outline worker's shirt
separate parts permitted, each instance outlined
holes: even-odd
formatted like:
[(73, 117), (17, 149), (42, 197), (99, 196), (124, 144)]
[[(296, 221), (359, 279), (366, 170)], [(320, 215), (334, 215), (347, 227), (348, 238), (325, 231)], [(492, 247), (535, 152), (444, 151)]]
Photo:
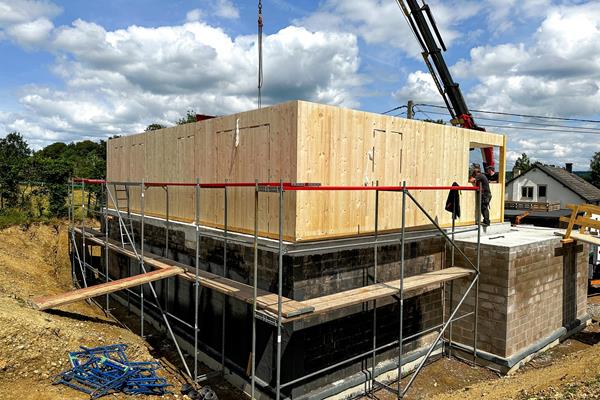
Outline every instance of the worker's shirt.
[(480, 174), (475, 177), (475, 179), (477, 186), (481, 188), (482, 192), (482, 196), (487, 195), (491, 195), (491, 193), (488, 179), (487, 178), (484, 174)]

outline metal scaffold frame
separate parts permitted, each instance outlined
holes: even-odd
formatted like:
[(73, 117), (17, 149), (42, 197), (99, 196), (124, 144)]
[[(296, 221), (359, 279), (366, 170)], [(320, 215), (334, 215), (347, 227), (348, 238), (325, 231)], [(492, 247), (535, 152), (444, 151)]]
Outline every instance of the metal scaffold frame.
[[(275, 326), (276, 354), (274, 395), (276, 400), (280, 400), (282, 389), (358, 360), (371, 360), (367, 389), (369, 393), (379, 389), (390, 391), (400, 398), (404, 396), (440, 342), (452, 346), (452, 322), (473, 316), (473, 359), (477, 352), (478, 299), (481, 226), (481, 191), (478, 187), (446, 186), (431, 186), (427, 187), (407, 186), (405, 182), (397, 186), (323, 186), (319, 184), (275, 182), (201, 183), (199, 179), (192, 183), (146, 182), (115, 182), (91, 179), (73, 179), (70, 186), (69, 201), (69, 232), (73, 279), (78, 284), (76, 269), (78, 265), (84, 286), (88, 285), (85, 271), (89, 269), (108, 282), (112, 281), (109, 275), (109, 210), (118, 220), (122, 246), (132, 251), (130, 259), (137, 259), (140, 269), (146, 274), (144, 258), (145, 192), (151, 188), (162, 188), (165, 193), (165, 244), (163, 257), (169, 258), (169, 234), (172, 224), (169, 213), (169, 186), (194, 187), (194, 221), (196, 245), (193, 286), (195, 317), (192, 325), (168, 311), (169, 279), (165, 283), (165, 301), (162, 305), (151, 281), (147, 283), (155, 303), (145, 301), (143, 286), (137, 292), (126, 288), (128, 309), (130, 294), (139, 299), (141, 335), (144, 336), (144, 308), (147, 303), (161, 314), (163, 323), (176, 348), (186, 373), (197, 383), (208, 378), (214, 373), (198, 375), (199, 303), (201, 285), (200, 261), (201, 241), (202, 236), (217, 238), (223, 241), (223, 278), (228, 278), (227, 251), (229, 242), (253, 247), (252, 298), (252, 340), (250, 388), (252, 399), (256, 394), (256, 363), (257, 319)], [(282, 334), (283, 318), (282, 312), (283, 294), (283, 258), (285, 254), (295, 254), (283, 245), (284, 197), (286, 192), (305, 190), (328, 191), (373, 191), (375, 199), (374, 232), (371, 238), (361, 242), (361, 246), (373, 246), (373, 273), (369, 276), (371, 284), (386, 284), (378, 280), (378, 250), (381, 245), (400, 244), (399, 288), (393, 296), (397, 297), (399, 323), (397, 340), (381, 345), (377, 344), (377, 299), (365, 302), (372, 302), (373, 322), (372, 349), (287, 382), (281, 383)], [(406, 337), (403, 331), (405, 283), (406, 206), (411, 201), (435, 228), (435, 233), (424, 237), (442, 237), (451, 247), (451, 262), (454, 267), (455, 252), (462, 256), (472, 271), (472, 278), (456, 304), (453, 297), (453, 279), (449, 283), (449, 291), (445, 290), (447, 281), (442, 281), (442, 323)], [(413, 192), (423, 190), (459, 190), (476, 192), (476, 227), (460, 232), (477, 231), (476, 260), (472, 261), (455, 242), (455, 209), (452, 218), (452, 228), (448, 234), (414, 197)], [(252, 240), (243, 241), (230, 234), (228, 223), (228, 187), (254, 189), (254, 230)], [(258, 305), (258, 248), (277, 252), (277, 313), (264, 312)], [(278, 193), (278, 238), (275, 245), (265, 247), (259, 240), (258, 222), (259, 218), (259, 196), (261, 192)], [(401, 192), (401, 226), (398, 238), (391, 240), (381, 240), (379, 229), (380, 192)], [(220, 235), (215, 235), (200, 227), (201, 193), (202, 189), (223, 190), (223, 228)], [(86, 217), (91, 212), (99, 218), (103, 227), (104, 273), (86, 261), (86, 246), (98, 246), (98, 242), (86, 244)], [(403, 345), (408, 341), (437, 331), (437, 334), (405, 385), (400, 384), (403, 373)], [(376, 380), (377, 354), (397, 346), (397, 387)], [(171, 325), (171, 320), (193, 331), (194, 345), (193, 369), (189, 367)], [(227, 358), (225, 354), (227, 295), (223, 294), (221, 331), (220, 368), (216, 373), (225, 374)], [(133, 234), (133, 215), (130, 209), (130, 188), (139, 188), (140, 210), (135, 218), (139, 219), (139, 244)], [(86, 184), (103, 186), (94, 208), (86, 210), (84, 198)], [(473, 311), (457, 315), (468, 295), (474, 291), (475, 296)], [(77, 220), (76, 211), (81, 206), (81, 253), (75, 235)], [(352, 241), (327, 245), (328, 250), (352, 248)], [(97, 303), (106, 313), (110, 313), (110, 295), (106, 294), (104, 306)], [(82, 201), (79, 207), (75, 202), (76, 183), (81, 190)], [(126, 201), (126, 213), (118, 202)], [(446, 303), (446, 293), (449, 293), (449, 308)], [(131, 277), (131, 262), (127, 271)], [(448, 339), (443, 338), (447, 331)]]

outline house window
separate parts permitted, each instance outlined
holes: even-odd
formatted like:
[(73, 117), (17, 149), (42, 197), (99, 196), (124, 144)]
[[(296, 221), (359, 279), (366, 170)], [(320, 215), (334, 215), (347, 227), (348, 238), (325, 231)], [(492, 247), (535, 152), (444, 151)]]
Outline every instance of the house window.
[(546, 197), (547, 193), (547, 186), (545, 185), (539, 185), (538, 188), (538, 197)]
[(527, 187), (525, 186), (521, 188), (521, 197), (530, 199), (533, 198), (533, 187), (529, 186)]

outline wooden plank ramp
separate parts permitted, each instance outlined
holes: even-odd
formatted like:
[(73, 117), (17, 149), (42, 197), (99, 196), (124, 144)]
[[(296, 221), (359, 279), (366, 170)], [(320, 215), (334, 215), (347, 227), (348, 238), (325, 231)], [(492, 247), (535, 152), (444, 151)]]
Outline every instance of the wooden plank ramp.
[(79, 301), (115, 292), (121, 290), (141, 285), (180, 274), (184, 272), (181, 268), (175, 267), (170, 267), (141, 274), (88, 287), (54, 295), (41, 296), (33, 299), (33, 302), (38, 310), (44, 310)]
[[(314, 307), (313, 314), (324, 313), (349, 306), (398, 294), (400, 287), (400, 280), (395, 280), (389, 282), (370, 285), (304, 301), (304, 304)], [(408, 277), (404, 279), (403, 291), (408, 292), (432, 286), (471, 275), (475, 272), (473, 269), (462, 268), (458, 267), (451, 267), (440, 270)]]

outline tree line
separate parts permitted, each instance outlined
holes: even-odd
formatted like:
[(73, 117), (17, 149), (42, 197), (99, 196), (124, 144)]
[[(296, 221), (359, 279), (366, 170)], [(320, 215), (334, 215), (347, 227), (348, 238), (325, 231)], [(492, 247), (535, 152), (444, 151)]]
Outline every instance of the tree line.
[(33, 151), (22, 135), (18, 132), (13, 132), (0, 139), (0, 214), (19, 212), (23, 213), (30, 217), (64, 217), (67, 213), (68, 182), (72, 176), (78, 176), (101, 179), (105, 177), (106, 165), (106, 142), (102, 140), (96, 142), (88, 140), (71, 143), (56, 142), (38, 151)]
[[(106, 169), (106, 140), (95, 141), (87, 140), (69, 143), (56, 142), (34, 152), (23, 136), (18, 132), (12, 132), (0, 139), (0, 228), (8, 224), (3, 222), (3, 217), (16, 216), (21, 217), (12, 219), (16, 221), (37, 219), (43, 217), (64, 217), (67, 213), (68, 186), (71, 177), (82, 177), (96, 179), (105, 179)], [(180, 125), (196, 122), (196, 113), (191, 109), (174, 123)], [(88, 206), (92, 197), (97, 197), (101, 189), (99, 185), (90, 185), (84, 194), (87, 198)], [(146, 132), (162, 129), (168, 127), (159, 123), (152, 123), (145, 128)]]

